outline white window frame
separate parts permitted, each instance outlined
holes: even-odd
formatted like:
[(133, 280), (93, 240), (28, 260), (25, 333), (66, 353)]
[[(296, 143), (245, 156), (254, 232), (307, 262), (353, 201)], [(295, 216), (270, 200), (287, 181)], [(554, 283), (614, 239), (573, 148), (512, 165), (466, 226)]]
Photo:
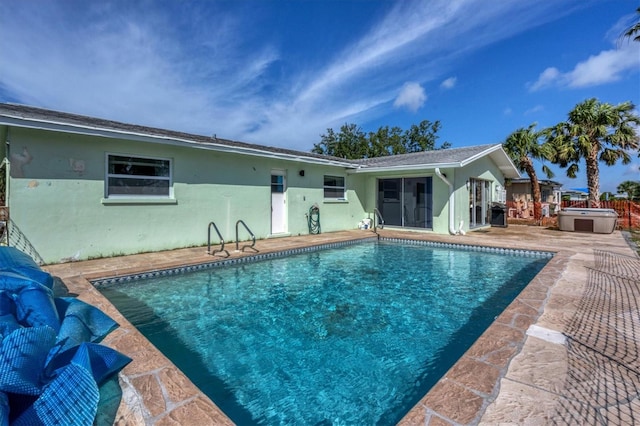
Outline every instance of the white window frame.
[[(332, 175), (328, 174), (323, 176), (323, 195), (325, 200), (335, 200), (342, 201), (346, 200), (346, 177), (344, 176)], [(342, 185), (327, 185), (325, 180), (329, 177), (335, 179), (342, 179)], [(340, 191), (342, 196), (327, 196), (327, 190), (331, 190), (333, 192)]]
[[(116, 153), (105, 153), (105, 181), (104, 194), (105, 200), (174, 200), (173, 185), (173, 160), (170, 158), (150, 156)], [(134, 163), (136, 159), (145, 160), (152, 160), (160, 162), (167, 162), (168, 172), (167, 176), (150, 176), (121, 173), (110, 173), (110, 165), (115, 157), (125, 157)], [(109, 190), (109, 182), (111, 178), (132, 179), (145, 179), (157, 181), (164, 181), (168, 182), (167, 194), (111, 194)]]

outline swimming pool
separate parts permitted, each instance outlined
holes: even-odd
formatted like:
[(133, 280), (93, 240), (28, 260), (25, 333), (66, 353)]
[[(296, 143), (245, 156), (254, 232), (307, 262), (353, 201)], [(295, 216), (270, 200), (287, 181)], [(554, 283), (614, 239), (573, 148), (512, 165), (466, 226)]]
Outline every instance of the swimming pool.
[(346, 424), (395, 423), (422, 397), (545, 264), (550, 256), (511, 251), (511, 256), (498, 253), (401, 243), (359, 243), (334, 250), (313, 251), (294, 256), (207, 270), (185, 275), (134, 281), (101, 289), (120, 311), (181, 369), (237, 424), (309, 423)]

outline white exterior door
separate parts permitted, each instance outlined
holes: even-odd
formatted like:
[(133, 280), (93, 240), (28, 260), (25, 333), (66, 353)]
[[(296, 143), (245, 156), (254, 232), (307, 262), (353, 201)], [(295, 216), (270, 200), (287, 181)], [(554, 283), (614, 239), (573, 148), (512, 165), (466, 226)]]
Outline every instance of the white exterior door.
[(285, 233), (287, 231), (286, 226), (286, 177), (284, 171), (272, 171), (271, 178), (271, 234)]

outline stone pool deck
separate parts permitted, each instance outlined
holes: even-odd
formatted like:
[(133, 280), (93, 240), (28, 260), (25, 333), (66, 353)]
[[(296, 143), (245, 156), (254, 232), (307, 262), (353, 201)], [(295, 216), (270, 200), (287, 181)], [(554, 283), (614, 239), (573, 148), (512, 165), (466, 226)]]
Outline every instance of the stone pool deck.
[[(570, 233), (541, 227), (517, 225), (506, 228), (489, 228), (457, 236), (387, 230), (378, 230), (381, 236), (473, 245), (551, 251), (556, 255), (465, 354), (401, 421), (400, 425), (591, 424), (640, 424), (640, 259), (619, 230), (609, 234)], [(153, 347), (88, 281), (96, 279), (209, 262), (222, 258), (208, 255), (204, 247), (46, 266), (47, 270), (64, 282), (71, 293), (103, 310), (121, 325), (102, 342), (131, 357), (133, 361), (118, 375), (123, 393), (114, 425), (220, 425), (233, 423), (166, 358)], [(264, 253), (348, 240), (375, 237), (370, 231), (347, 231), (317, 235), (267, 239), (256, 242), (256, 248)], [(232, 245), (226, 244), (232, 258), (251, 255), (251, 250), (236, 254)]]

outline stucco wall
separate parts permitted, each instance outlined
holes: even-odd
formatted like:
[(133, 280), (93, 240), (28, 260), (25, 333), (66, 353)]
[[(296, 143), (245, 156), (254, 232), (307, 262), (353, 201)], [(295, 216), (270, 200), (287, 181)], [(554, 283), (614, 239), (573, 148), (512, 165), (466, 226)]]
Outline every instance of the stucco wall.
[[(366, 197), (364, 201), (365, 209), (369, 218), (373, 219), (373, 210), (376, 206), (378, 190), (378, 179), (402, 178), (419, 177), (432, 177), (433, 207), (433, 229), (425, 230), (425, 232), (448, 233), (448, 211), (449, 189), (445, 183), (435, 175), (432, 169), (422, 171), (400, 172), (385, 172), (373, 174), (366, 174), (365, 187), (363, 192)], [(453, 183), (455, 175), (453, 168), (446, 171), (448, 181)], [(422, 229), (412, 229), (416, 231)]]
[[(30, 159), (28, 163), (12, 166), (10, 205), (12, 219), (47, 263), (73, 257), (80, 259), (202, 245), (207, 243), (207, 224), (214, 220), (226, 241), (235, 241), (235, 224), (240, 218), (249, 226), (258, 239), (271, 237), (271, 172), (275, 169), (283, 170), (287, 178), (287, 236), (309, 233), (305, 214), (315, 202), (320, 206), (322, 232), (354, 228), (365, 215), (362, 203), (365, 190), (365, 177), (345, 175), (343, 168), (151, 143), (17, 128), (11, 128), (8, 136), (12, 151), (28, 152)], [(174, 203), (113, 203), (105, 198), (104, 184), (107, 153), (169, 158), (173, 160)], [(323, 195), (324, 174), (346, 176), (347, 198), (344, 202), (325, 202)], [(248, 234), (240, 231), (240, 240), (248, 240)], [(300, 176), (299, 170), (305, 170), (304, 176)]]
[[(432, 178), (433, 204), (433, 229), (426, 232), (448, 233), (450, 228), (457, 231), (462, 221), (464, 231), (469, 230), (469, 192), (465, 184), (471, 177), (493, 181), (491, 195), (495, 196), (495, 184), (504, 185), (502, 173), (487, 155), (463, 168), (441, 169), (454, 189), (455, 209), (451, 226), (449, 211), (449, 186), (434, 173), (433, 168), (400, 172), (356, 173), (343, 167), (264, 157), (143, 141), (11, 127), (6, 135), (11, 148), (10, 210), (14, 222), (48, 264), (71, 258), (80, 259), (206, 245), (208, 223), (215, 222), (226, 242), (235, 241), (235, 223), (242, 219), (259, 239), (283, 235), (303, 235), (308, 233), (307, 215), (312, 204), (319, 205), (322, 233), (355, 228), (364, 217), (373, 218), (379, 178), (428, 176)], [(112, 154), (172, 159), (173, 198), (150, 202), (142, 199), (117, 200), (105, 197), (106, 153)], [(285, 174), (287, 186), (285, 207), (286, 231), (277, 235), (271, 234), (271, 174), (275, 171)], [(324, 200), (324, 175), (345, 176), (346, 200)], [(249, 236), (241, 227), (239, 240), (248, 240)], [(217, 236), (213, 234), (212, 243), (218, 244)]]
[(503, 188), (505, 184), (503, 174), (492, 160), (488, 156), (479, 159), (473, 162), (462, 169), (458, 169), (458, 173), (456, 183), (458, 188), (456, 201), (459, 208), (456, 209), (457, 215), (464, 219), (464, 230), (469, 231), (469, 194), (466, 188), (466, 182), (471, 178), (481, 179), (491, 181), (490, 202), (496, 201), (496, 188), (498, 185)]

